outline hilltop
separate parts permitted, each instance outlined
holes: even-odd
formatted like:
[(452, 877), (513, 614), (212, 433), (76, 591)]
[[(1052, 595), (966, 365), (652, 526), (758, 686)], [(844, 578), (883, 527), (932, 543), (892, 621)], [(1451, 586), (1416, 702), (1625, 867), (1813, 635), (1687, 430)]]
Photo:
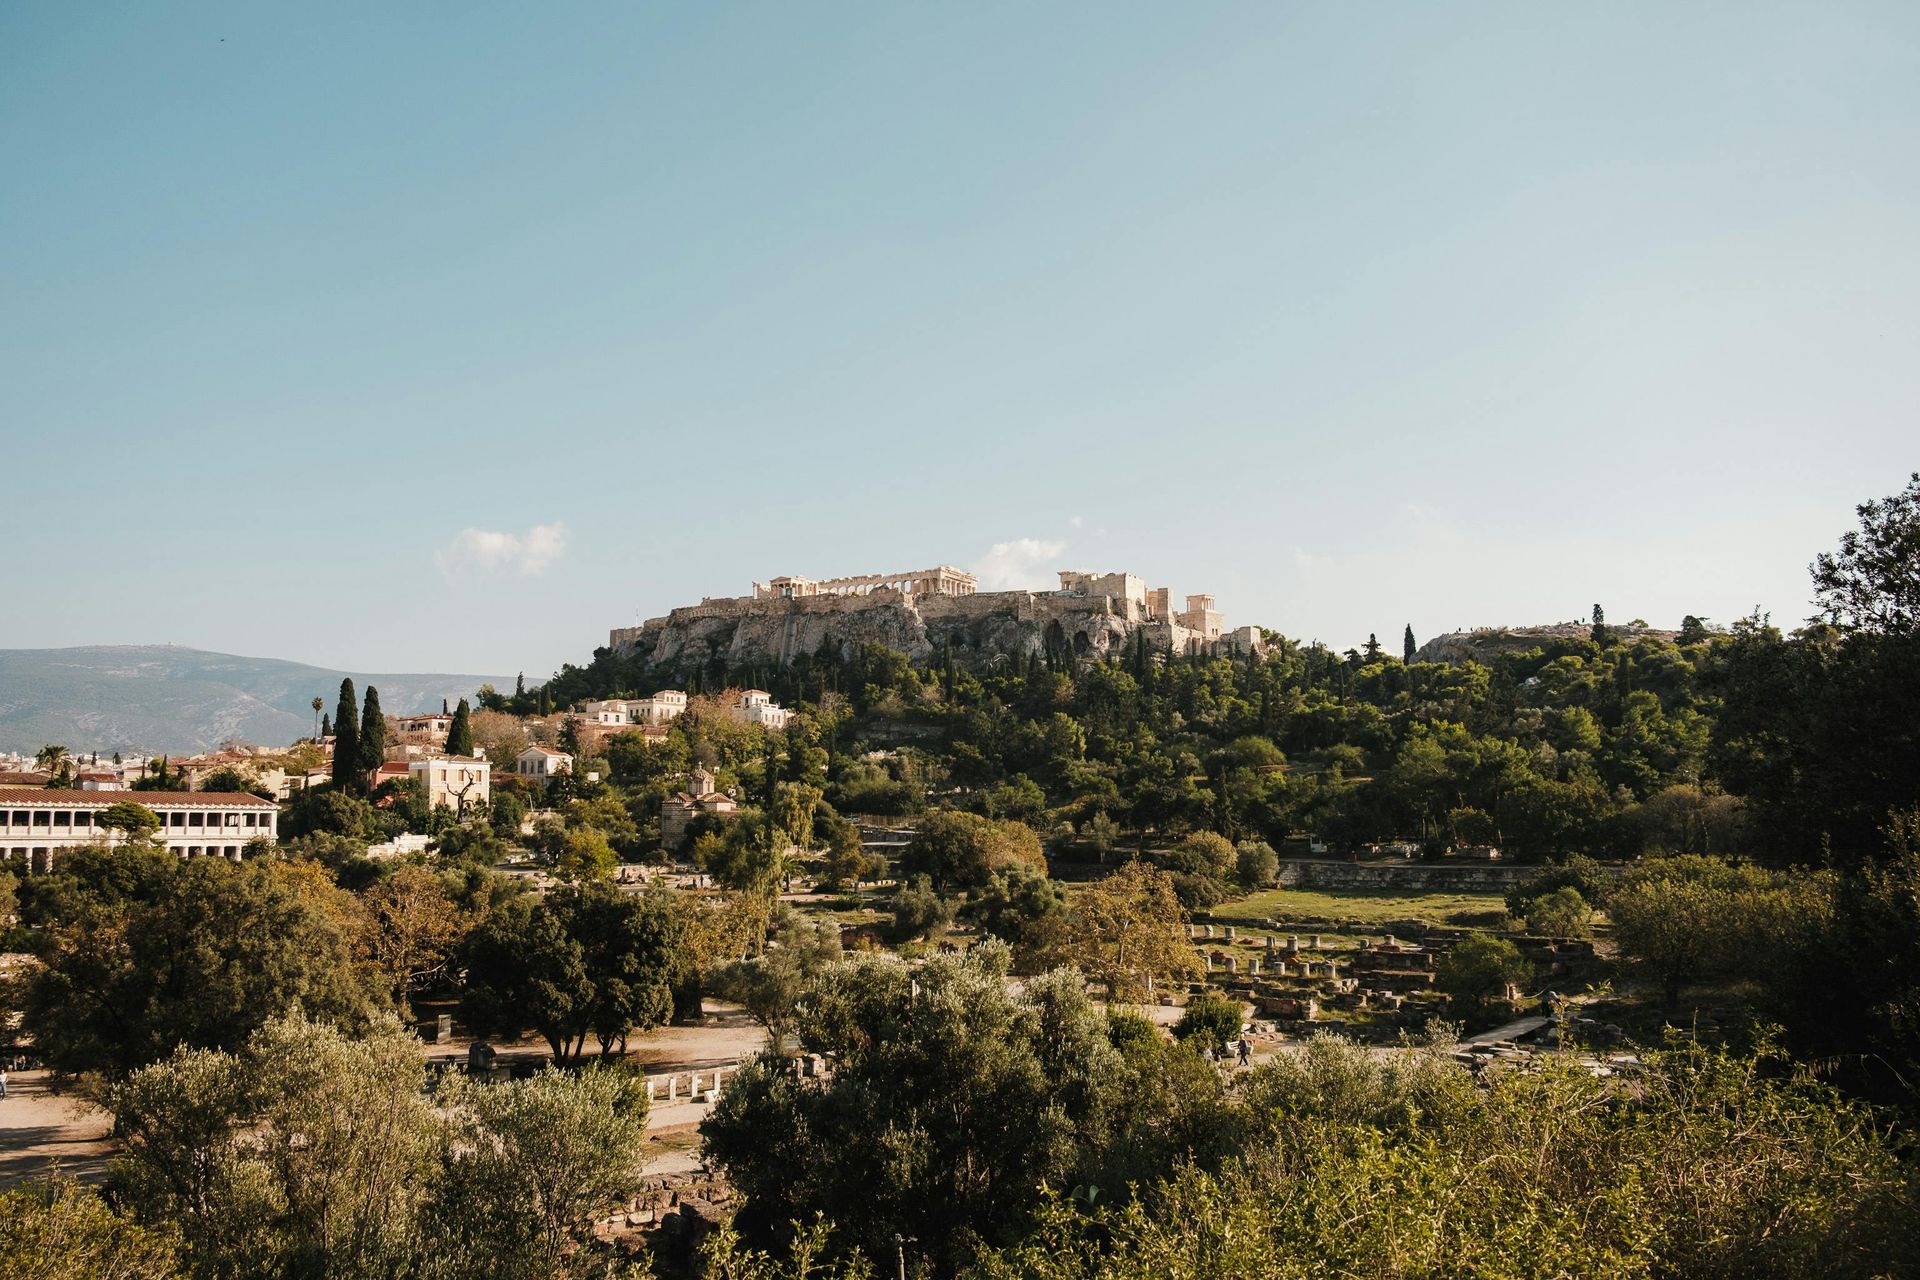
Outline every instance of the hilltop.
[(286, 660), (238, 656), (167, 645), (0, 650), (0, 750), (31, 751), (50, 741), (81, 750), (185, 753), (210, 749), (229, 738), (270, 745), (287, 743), (313, 730), (312, 698), (319, 696), (331, 709), (342, 677), (351, 676), (362, 690), (369, 681), (379, 688), (384, 708), (393, 715), (438, 709), (442, 700), (470, 696), (484, 682), (511, 689), (513, 677), (454, 674), (344, 672)]
[[(1587, 640), (1591, 633), (1591, 623), (1581, 621), (1514, 627), (1485, 627), (1435, 636), (1419, 647), (1415, 656), (1419, 661), (1457, 663), (1471, 660), (1490, 665), (1495, 658), (1507, 653), (1521, 653), (1558, 642)], [(1679, 640), (1679, 631), (1653, 628), (1640, 621), (1618, 624), (1608, 623), (1608, 630), (1621, 641), (1648, 638), (1670, 643)]]

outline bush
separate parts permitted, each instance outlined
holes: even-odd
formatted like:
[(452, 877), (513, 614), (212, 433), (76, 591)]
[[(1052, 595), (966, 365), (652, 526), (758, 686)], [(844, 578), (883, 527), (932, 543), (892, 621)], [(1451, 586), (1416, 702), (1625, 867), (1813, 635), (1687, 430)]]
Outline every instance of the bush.
[(928, 876), (915, 876), (910, 883), (897, 889), (892, 899), (895, 937), (901, 941), (929, 937), (940, 930), (954, 917), (954, 904), (934, 890)]
[(1240, 1036), (1245, 1020), (1246, 1009), (1241, 1003), (1217, 992), (1205, 992), (1191, 1000), (1172, 1032), (1178, 1040), (1192, 1044), (1194, 1048), (1209, 1047), (1216, 1052), (1224, 1052), (1228, 1044)]
[(1568, 885), (1526, 903), (1525, 918), (1529, 931), (1535, 934), (1561, 938), (1583, 937), (1589, 932), (1593, 910), (1576, 888)]
[(1254, 891), (1271, 887), (1275, 883), (1278, 873), (1278, 859), (1274, 850), (1263, 841), (1250, 840), (1239, 843), (1236, 852), (1236, 879), (1245, 890)]
[(1453, 947), (1439, 963), (1436, 975), (1437, 985), (1454, 998), (1456, 1009), (1464, 1016), (1479, 1016), (1490, 1008), (1506, 1005), (1508, 986), (1524, 986), (1532, 978), (1532, 969), (1513, 943), (1503, 938), (1481, 934), (1470, 937)]

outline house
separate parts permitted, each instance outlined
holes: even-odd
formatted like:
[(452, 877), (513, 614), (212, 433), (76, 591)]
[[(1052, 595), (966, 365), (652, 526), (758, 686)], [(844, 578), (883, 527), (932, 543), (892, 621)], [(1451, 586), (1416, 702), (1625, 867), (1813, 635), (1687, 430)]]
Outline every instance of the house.
[(116, 791), (128, 789), (119, 771), (110, 769), (83, 769), (77, 776), (79, 788), (86, 791)]
[(767, 690), (750, 689), (742, 692), (732, 712), (736, 719), (776, 731), (784, 728), (791, 717), (792, 712), (775, 704)]
[(685, 839), (687, 828), (695, 818), (706, 815), (724, 818), (733, 816), (739, 809), (738, 802), (728, 794), (715, 790), (715, 776), (703, 766), (696, 766), (689, 776), (687, 789), (669, 796), (662, 802), (659, 821), (663, 847), (670, 850), (678, 847)]
[(448, 807), (458, 815), (476, 807), (482, 809), (490, 804), (491, 765), (485, 758), (438, 755), (407, 760), (404, 765), (410, 774), (423, 780), (429, 807)]
[(451, 714), (443, 713), (426, 714), (396, 717), (393, 722), (395, 730), (394, 739), (396, 743), (440, 748), (445, 746), (453, 718)]
[(134, 794), (37, 787), (0, 787), (0, 866), (16, 862), (34, 871), (52, 870), (57, 854), (92, 844), (116, 845), (125, 842), (124, 832), (99, 826), (99, 816), (114, 804), (134, 801), (159, 817), (160, 826), (149, 839), (181, 856), (217, 856), (239, 861), (250, 842), (276, 840), (278, 805), (249, 793), (194, 793), (146, 792)]
[(516, 757), (514, 771), (519, 777), (548, 778), (571, 771), (574, 757), (566, 753), (535, 745), (525, 749)]
[(663, 725), (682, 714), (687, 708), (687, 693), (677, 690), (662, 690), (644, 699), (608, 699), (583, 701), (577, 705), (576, 712), (586, 723), (603, 727), (615, 727), (639, 725)]

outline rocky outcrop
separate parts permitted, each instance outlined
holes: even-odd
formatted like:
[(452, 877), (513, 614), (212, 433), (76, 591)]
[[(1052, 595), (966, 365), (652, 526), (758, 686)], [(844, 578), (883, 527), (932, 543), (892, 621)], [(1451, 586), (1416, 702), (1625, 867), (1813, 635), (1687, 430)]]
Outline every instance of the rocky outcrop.
[[(861, 596), (816, 596), (787, 599), (730, 598), (679, 609), (636, 628), (615, 629), (610, 635), (609, 646), (623, 656), (640, 656), (653, 671), (680, 678), (721, 663), (731, 668), (789, 663), (798, 657), (828, 651), (846, 658), (864, 644), (884, 645), (922, 662), (950, 650), (958, 666), (979, 669), (999, 659), (1021, 660), (1050, 651), (1095, 658), (1120, 654), (1136, 632), (1144, 632), (1156, 649), (1186, 651), (1195, 635), (1177, 624), (1143, 618), (1131, 600), (1069, 593), (997, 592), (967, 596), (913, 595), (887, 591)], [(1239, 641), (1228, 637), (1210, 644), (1230, 648)]]

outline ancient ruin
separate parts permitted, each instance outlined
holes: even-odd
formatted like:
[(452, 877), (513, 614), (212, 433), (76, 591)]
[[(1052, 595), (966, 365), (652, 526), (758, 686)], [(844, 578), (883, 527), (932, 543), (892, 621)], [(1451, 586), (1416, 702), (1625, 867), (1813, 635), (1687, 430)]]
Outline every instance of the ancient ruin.
[(1117, 655), (1138, 634), (1158, 653), (1243, 653), (1264, 648), (1261, 629), (1248, 626), (1230, 632), (1211, 595), (1188, 594), (1179, 610), (1169, 587), (1150, 589), (1133, 574), (1062, 571), (1058, 590), (979, 591), (976, 576), (945, 564), (931, 569), (817, 579), (788, 575), (754, 583), (748, 596), (708, 598), (637, 626), (611, 630), (608, 646), (621, 655), (642, 657), (653, 670), (683, 675), (713, 665), (782, 664), (825, 650), (847, 654), (862, 643), (883, 643), (921, 661), (948, 652), (961, 665), (981, 666), (999, 656), (1072, 655), (1089, 659)]

